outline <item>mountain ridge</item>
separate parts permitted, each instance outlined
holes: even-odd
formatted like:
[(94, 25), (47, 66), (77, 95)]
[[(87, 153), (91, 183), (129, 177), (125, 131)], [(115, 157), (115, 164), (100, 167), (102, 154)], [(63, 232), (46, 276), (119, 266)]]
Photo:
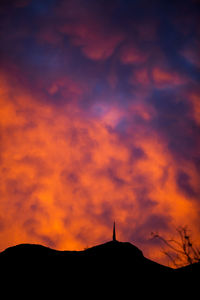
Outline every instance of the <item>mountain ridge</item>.
[[(22, 282), (30, 290), (42, 288), (47, 291), (50, 287), (63, 292), (67, 289), (75, 291), (81, 287), (87, 294), (91, 287), (97, 291), (103, 293), (106, 291), (113, 295), (118, 295), (118, 293), (129, 295), (133, 290), (149, 294), (154, 293), (156, 286), (160, 287), (164, 290), (171, 290), (184, 283), (193, 284), (194, 279), (198, 277), (200, 269), (198, 264), (194, 270), (192, 265), (189, 272), (181, 269), (177, 270), (164, 266), (145, 257), (140, 249), (129, 242), (109, 241), (80, 251), (57, 250), (38, 244), (20, 244), (9, 247), (0, 253), (0, 264), (1, 274), (3, 274), (4, 282), (19, 286)], [(115, 287), (113, 291), (113, 284)]]
[(117, 253), (118, 257), (125, 254), (133, 255), (132, 259), (144, 259), (153, 263), (156, 265), (162, 266), (165, 269), (172, 269), (172, 268), (162, 265), (147, 258), (145, 258), (141, 250), (131, 243), (127, 242), (121, 242), (112, 240), (104, 243), (89, 247), (83, 250), (57, 250), (50, 247), (39, 244), (24, 243), (15, 245), (7, 248), (0, 253), (0, 261), (3, 257), (6, 258), (15, 258), (16, 255), (20, 256), (21, 255), (32, 255), (32, 258), (40, 256), (47, 255), (53, 257), (58, 257), (58, 256), (62, 257), (72, 255), (75, 257), (91, 256), (102, 256), (110, 258), (110, 255), (114, 257)]

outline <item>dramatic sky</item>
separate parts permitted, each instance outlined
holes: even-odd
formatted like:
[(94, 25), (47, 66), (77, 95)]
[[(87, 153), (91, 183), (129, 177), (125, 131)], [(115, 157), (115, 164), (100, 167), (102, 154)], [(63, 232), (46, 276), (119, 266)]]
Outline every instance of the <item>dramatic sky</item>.
[(195, 241), (200, 243), (200, 83), (200, 0), (166, 1), (144, 0), (5, 0), (0, 3), (0, 217), (0, 251), (19, 243), (38, 243), (57, 249), (78, 250), (108, 241), (112, 238), (112, 226), (115, 218), (118, 240), (131, 242), (140, 248), (146, 256), (156, 261), (164, 262), (159, 243), (150, 239), (152, 231), (171, 237), (179, 225), (189, 225)]

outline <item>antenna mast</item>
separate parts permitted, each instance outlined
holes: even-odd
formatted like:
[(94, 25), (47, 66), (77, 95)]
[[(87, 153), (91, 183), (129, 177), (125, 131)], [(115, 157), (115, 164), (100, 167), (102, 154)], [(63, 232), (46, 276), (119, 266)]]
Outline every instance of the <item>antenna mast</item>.
[(115, 226), (115, 222), (114, 220), (113, 229), (113, 241), (116, 241), (116, 235)]

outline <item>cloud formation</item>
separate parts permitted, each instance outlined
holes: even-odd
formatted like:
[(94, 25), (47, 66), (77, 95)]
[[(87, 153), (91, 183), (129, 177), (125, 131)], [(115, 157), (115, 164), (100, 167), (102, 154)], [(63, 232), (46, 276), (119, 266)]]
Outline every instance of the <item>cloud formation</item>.
[(194, 237), (199, 243), (200, 224), (199, 219), (200, 208), (199, 137), (200, 129), (199, 82), (200, 76), (198, 46), (200, 33), (198, 28), (199, 10), (199, 1), (150, 1), (90, 1), (55, 1), (37, 1), (6, 1), (0, 5), (1, 18), (0, 83), (1, 180), (0, 189), (0, 246), (1, 250), (11, 245), (23, 242), (41, 243), (59, 249), (83, 249), (111, 238), (112, 221), (116, 220), (119, 239), (131, 241), (141, 248), (146, 256), (165, 263), (158, 245), (149, 240), (151, 231), (157, 231), (167, 236), (171, 235), (176, 226), (188, 224), (193, 231)]

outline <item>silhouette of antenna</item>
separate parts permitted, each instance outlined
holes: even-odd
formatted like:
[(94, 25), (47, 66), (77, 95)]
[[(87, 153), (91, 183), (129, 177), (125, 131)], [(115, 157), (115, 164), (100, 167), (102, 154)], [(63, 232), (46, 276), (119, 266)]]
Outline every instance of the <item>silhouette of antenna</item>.
[(114, 220), (113, 229), (113, 241), (116, 241), (116, 235), (115, 226), (115, 222)]

